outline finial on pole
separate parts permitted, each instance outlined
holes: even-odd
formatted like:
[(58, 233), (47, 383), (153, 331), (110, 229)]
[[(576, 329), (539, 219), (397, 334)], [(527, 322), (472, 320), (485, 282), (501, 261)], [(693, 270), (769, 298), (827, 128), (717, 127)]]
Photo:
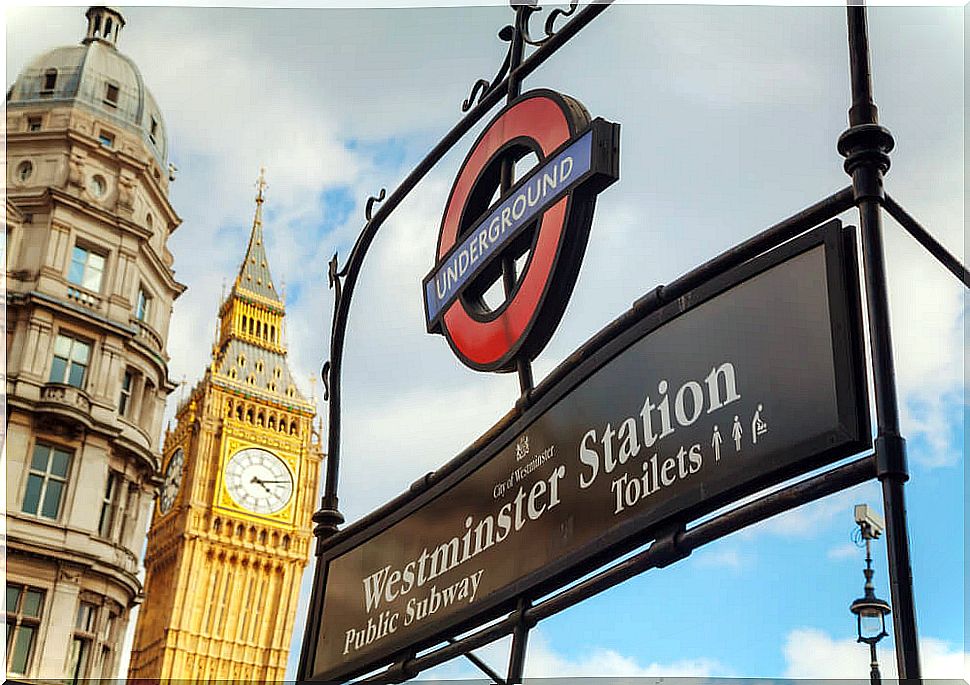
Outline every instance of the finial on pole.
[(262, 203), (264, 201), (263, 192), (268, 185), (265, 180), (265, 167), (261, 166), (260, 168), (259, 175), (256, 185), (258, 191), (256, 199), (257, 203)]

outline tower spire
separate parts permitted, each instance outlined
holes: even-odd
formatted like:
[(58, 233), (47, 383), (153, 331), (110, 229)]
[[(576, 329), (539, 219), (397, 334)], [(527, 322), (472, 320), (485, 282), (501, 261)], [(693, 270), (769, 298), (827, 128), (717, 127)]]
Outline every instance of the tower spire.
[(241, 290), (269, 301), (275, 304), (283, 304), (275, 288), (270, 272), (263, 239), (263, 206), (265, 199), (264, 192), (268, 185), (265, 180), (265, 168), (261, 167), (256, 184), (257, 194), (255, 199), (256, 205), (249, 243), (246, 254), (233, 287), (234, 292)]

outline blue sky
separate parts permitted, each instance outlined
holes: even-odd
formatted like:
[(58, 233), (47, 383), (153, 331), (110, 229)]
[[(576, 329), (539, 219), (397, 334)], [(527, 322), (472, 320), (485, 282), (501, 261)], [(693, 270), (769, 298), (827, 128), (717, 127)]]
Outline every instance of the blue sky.
[[(197, 331), (212, 331), (223, 279), (231, 281), (245, 248), (258, 166), (267, 165), (266, 237), (273, 274), (286, 285), (291, 364), (307, 390), (326, 357), (331, 307), (325, 264), (336, 250), (344, 259), (363, 222), (365, 199), (397, 184), (461, 115), (459, 107), (476, 78), (491, 78), (504, 54), (495, 34), (511, 16), (505, 5), (475, 8), (299, 10), (142, 7), (128, 9), (120, 48), (134, 58), (163, 110), (178, 174), (170, 196), (184, 223), (170, 240), (178, 278), (190, 288), (176, 303), (169, 345), (172, 378), (198, 379), (208, 361)], [(525, 84), (562, 90), (623, 127), (621, 180), (601, 196), (583, 268), (562, 325), (535, 366), (539, 378), (642, 294), (849, 183), (835, 148), (849, 105), (844, 9), (837, 7), (624, 6), (606, 11)], [(878, 485), (869, 483), (732, 535), (661, 571), (651, 571), (539, 625), (530, 644), (527, 674), (866, 678), (866, 649), (853, 643), (854, 624), (847, 605), (862, 592), (862, 551), (851, 545), (852, 505), (862, 501), (883, 509)], [(478, 128), (405, 201), (377, 238), (355, 298), (345, 360), (341, 505), (351, 521), (381, 504), (460, 451), (504, 414), (517, 395), (515, 378), (474, 373), (458, 364), (441, 338), (425, 334), (419, 284), (431, 265), (446, 192)], [(907, 488), (918, 616), (927, 673), (939, 677), (966, 677), (965, 374), (966, 298), (958, 283), (889, 220), (886, 239), (900, 398), (913, 478)], [(964, 262), (964, 8), (876, 8), (870, 11), (874, 88), (882, 122), (897, 138), (886, 188)], [(84, 8), (14, 9), (7, 13), (7, 84), (39, 50), (80, 40)], [(877, 593), (889, 598), (884, 542), (875, 544)], [(459, 661), (436, 670), (438, 677), (475, 677), (474, 667)], [(503, 666), (505, 643), (482, 650), (490, 664)]]

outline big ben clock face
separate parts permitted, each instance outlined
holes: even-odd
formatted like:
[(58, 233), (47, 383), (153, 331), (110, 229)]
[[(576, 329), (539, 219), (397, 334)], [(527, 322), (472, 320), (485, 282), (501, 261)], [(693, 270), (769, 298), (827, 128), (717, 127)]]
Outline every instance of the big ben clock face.
[(165, 471), (163, 484), (159, 504), (160, 510), (162, 514), (166, 514), (172, 507), (177, 496), (181, 484), (184, 466), (184, 453), (181, 447), (174, 452), (169, 461)]
[(273, 514), (284, 508), (291, 499), (293, 492), (293, 477), (287, 465), (278, 457), (268, 450), (257, 448), (246, 448), (235, 453), (226, 464), (224, 472), (224, 480), (228, 493), (236, 504), (247, 511), (258, 514)]

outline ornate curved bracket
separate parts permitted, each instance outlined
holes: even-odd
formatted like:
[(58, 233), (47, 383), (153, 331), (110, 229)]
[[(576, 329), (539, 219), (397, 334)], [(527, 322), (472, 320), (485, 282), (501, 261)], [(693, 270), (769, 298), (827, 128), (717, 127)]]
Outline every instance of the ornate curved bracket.
[(321, 376), (324, 388), (323, 397), (324, 402), (329, 401), (330, 391), (330, 372), (331, 364), (329, 360), (324, 363), (324, 364), (321, 370)]
[(545, 36), (537, 39), (532, 37), (529, 31), (529, 21), (533, 14), (540, 12), (542, 8), (538, 7), (530, 8), (523, 13), (520, 29), (524, 42), (532, 46), (538, 47), (544, 44), (556, 34), (557, 30), (555, 26), (556, 21), (563, 17), (568, 17), (574, 14), (577, 9), (579, 4), (579, 0), (571, 0), (569, 4), (569, 8), (564, 10), (559, 8), (552, 10), (547, 17), (543, 27)]
[(328, 273), (329, 287), (335, 291), (335, 300), (338, 304), (340, 302), (342, 288), (340, 279), (346, 274), (338, 269), (337, 253), (334, 254), (328, 265)]
[(479, 79), (474, 83), (469, 97), (462, 102), (461, 108), (462, 112), (467, 112), (495, 88), (507, 75), (511, 59), (512, 46), (515, 29), (512, 25), (507, 25), (498, 32), (499, 39), (509, 44), (505, 57), (498, 71), (491, 81)]
[(374, 204), (381, 202), (386, 198), (386, 189), (382, 188), (377, 196), (370, 196), (366, 202), (365, 211), (365, 215), (367, 222), (371, 221), (373, 208)]

